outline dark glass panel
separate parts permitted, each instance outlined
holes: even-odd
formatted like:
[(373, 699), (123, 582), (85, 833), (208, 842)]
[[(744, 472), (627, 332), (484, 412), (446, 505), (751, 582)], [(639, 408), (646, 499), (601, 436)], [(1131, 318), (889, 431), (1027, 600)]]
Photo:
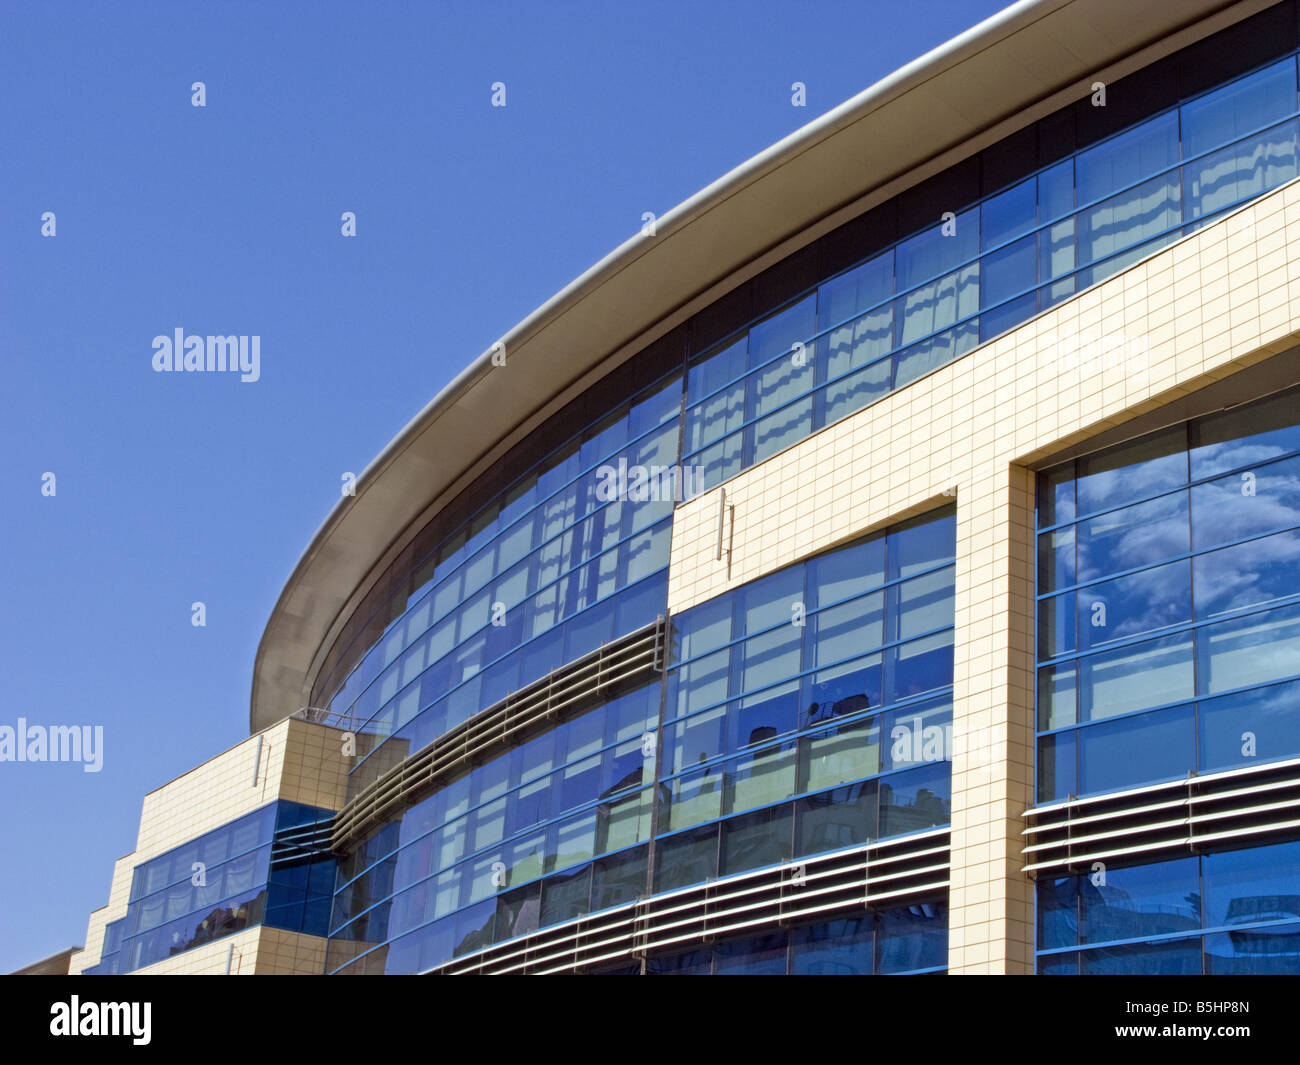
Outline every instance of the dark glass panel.
[(953, 684), (953, 631), (948, 630), (891, 648), (885, 653), (886, 669), (886, 697), (892, 702), (928, 692)]
[(874, 918), (868, 914), (855, 917), (833, 920), (795, 928), (790, 932), (790, 975), (871, 975), (874, 970)]
[(645, 895), (647, 875), (647, 847), (641, 846), (593, 862), (593, 882), (591, 908), (593, 912), (632, 901)]
[(1078, 793), (1076, 758), (1076, 731), (1069, 731), (1041, 737), (1038, 746), (1038, 803), (1050, 803), (1060, 801)]
[(1296, 872), (1300, 867), (1300, 841), (1269, 846), (1204, 855), (1202, 869), (1205, 897), (1205, 916), (1207, 928), (1300, 918), (1300, 889), (1297, 885)]
[(591, 880), (591, 866), (584, 866), (576, 871), (551, 875), (542, 882), (539, 926), (544, 927), (586, 914), (590, 908)]
[(1040, 950), (1078, 945), (1079, 939), (1079, 922), (1078, 877), (1071, 876), (1060, 878), (1043, 877), (1038, 880), (1036, 886), (1037, 941)]
[(1080, 938), (1083, 943), (1129, 939), (1200, 929), (1201, 911), (1198, 858), (1185, 858), (1149, 865), (1096, 869), (1079, 878), (1081, 907)]
[(493, 937), (493, 942), (500, 942), (536, 931), (539, 925), (541, 884), (533, 883), (498, 896)]
[(653, 955), (647, 958), (646, 967), (647, 975), (711, 975), (713, 950), (709, 946), (683, 953), (665, 955)]
[(940, 511), (902, 523), (889, 531), (887, 542), (890, 580), (909, 576), (917, 572), (953, 560), (956, 540), (956, 525), (955, 508), (949, 507)]
[(787, 804), (760, 810), (725, 821), (722, 827), (722, 859), (720, 875), (728, 875), (788, 861), (791, 855), (793, 807)]
[(795, 856), (800, 857), (860, 845), (877, 837), (877, 782), (867, 781), (804, 797), (797, 802)]
[(880, 973), (900, 972), (946, 965), (948, 949), (948, 912), (946, 903), (934, 901), (878, 912), (877, 917), (876, 956), (876, 971)]
[(750, 938), (729, 940), (718, 943), (714, 951), (714, 975), (786, 975), (787, 933), (782, 930)]
[(882, 702), (882, 656), (877, 654), (834, 666), (809, 675), (804, 681), (804, 704), (807, 708), (804, 725), (810, 725), (881, 706)]
[(657, 846), (655, 878), (655, 891), (662, 892), (703, 882), (718, 877), (718, 826), (714, 824), (690, 830), (659, 840)]
[(1249, 930), (1243, 930), (1207, 936), (1204, 941), (1206, 974), (1214, 975), (1300, 975), (1300, 923)]
[(1081, 952), (1081, 972), (1085, 975), (1200, 975), (1202, 971), (1201, 939), (1196, 938), (1168, 942), (1128, 944)]
[(949, 764), (941, 763), (912, 770), (883, 779), (880, 784), (880, 837), (884, 838), (949, 824), (951, 819), (951, 777)]

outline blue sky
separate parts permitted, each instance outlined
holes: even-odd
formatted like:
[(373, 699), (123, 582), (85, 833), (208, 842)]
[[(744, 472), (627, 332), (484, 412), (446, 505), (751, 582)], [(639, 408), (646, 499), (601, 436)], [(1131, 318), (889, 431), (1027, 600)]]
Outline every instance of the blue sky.
[[(337, 498), (343, 472), (360, 472), (406, 422), (462, 368), (525, 315), (639, 229), (643, 211), (664, 212), (778, 139), (1003, 6), (996, 0), (797, 2), (297, 3), (22, 3), (0, 0), (0, 353), (5, 401), (0, 419), (0, 724), (103, 726), (103, 770), (87, 774), (79, 764), (0, 764), (0, 973), (83, 941), (89, 911), (106, 903), (113, 860), (133, 850), (143, 795), (246, 737), (252, 665), (260, 634), (285, 578)], [(261, 336), (260, 380), (243, 384), (236, 375), (153, 373), (153, 337), (175, 331)], [(341, 236), (341, 212), (356, 212), (357, 237)], [(807, 84), (807, 108), (791, 106), (792, 82)], [(505, 82), (507, 107), (492, 108), (490, 85)], [(193, 82), (206, 83), (206, 107), (191, 106)], [(206, 604), (206, 626), (191, 625), (192, 602)], [(55, 237), (41, 236), (43, 212), (55, 212)], [(56, 495), (42, 495), (43, 473), (55, 473)]]

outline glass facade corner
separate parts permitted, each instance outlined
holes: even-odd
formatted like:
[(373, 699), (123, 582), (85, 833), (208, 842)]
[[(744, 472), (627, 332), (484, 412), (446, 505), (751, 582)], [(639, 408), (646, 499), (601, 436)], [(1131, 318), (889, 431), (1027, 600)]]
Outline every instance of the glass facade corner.
[[(955, 516), (948, 507), (782, 571), (674, 618), (674, 646), (662, 682), (646, 684), (568, 719), (473, 768), (373, 833), (339, 867), (327, 969), (339, 973), (422, 972), (501, 941), (662, 892), (762, 866), (948, 824), (950, 815), (951, 703)], [(877, 926), (866, 916), (862, 930), (869, 955)]]
[(129, 973), (223, 937), (260, 924), (317, 936), (326, 936), (336, 861), (327, 850), (304, 841), (316, 829), (329, 824), (335, 812), (279, 800), (135, 867), (126, 915), (106, 926), (100, 963), (87, 974)]
[[(1300, 394), (1292, 390), (1189, 421), (1047, 470), (1038, 482), (1038, 802), (1046, 803), (1300, 757)], [(1039, 972), (1250, 973), (1300, 972), (1300, 883), (1295, 842), (1144, 864), (1134, 859), (1085, 874), (1038, 882)]]

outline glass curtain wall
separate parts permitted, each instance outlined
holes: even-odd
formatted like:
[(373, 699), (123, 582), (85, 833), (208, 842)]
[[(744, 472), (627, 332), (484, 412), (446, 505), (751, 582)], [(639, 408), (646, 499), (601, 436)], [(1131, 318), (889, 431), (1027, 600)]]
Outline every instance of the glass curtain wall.
[[(497, 942), (643, 897), (648, 891), (650, 834), (655, 804), (664, 834), (658, 845), (656, 890), (949, 823), (955, 517), (950, 507), (772, 575), (675, 618), (676, 651), (667, 679), (668, 723), (659, 725), (664, 685), (648, 684), (541, 733), (453, 781), (378, 831), (340, 864), (327, 970), (348, 973), (417, 973)], [(661, 731), (664, 768), (656, 771)]]
[(305, 850), (292, 841), (305, 829), (330, 822), (335, 812), (286, 801), (273, 803), (135, 867), (126, 915), (107, 926), (99, 965), (86, 971), (91, 974), (128, 973), (229, 934), (260, 924), (318, 936), (326, 935), (336, 866), (333, 854)]
[(1038, 801), (1045, 802), (1300, 756), (1300, 721), (1294, 711), (1300, 692), (1300, 389), (1291, 391), (1179, 425), (1048, 470), (1038, 477)]

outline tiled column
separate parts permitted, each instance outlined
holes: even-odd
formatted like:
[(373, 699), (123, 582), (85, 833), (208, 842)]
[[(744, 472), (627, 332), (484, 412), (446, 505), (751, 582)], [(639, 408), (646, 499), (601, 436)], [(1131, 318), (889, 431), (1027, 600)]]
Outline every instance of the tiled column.
[(1029, 470), (994, 460), (973, 470), (970, 484), (962, 483), (958, 493), (955, 623), (949, 972), (1013, 974), (1032, 972), (1032, 885), (1022, 871), (1022, 812), (1031, 802), (1033, 771), (1033, 475)]

